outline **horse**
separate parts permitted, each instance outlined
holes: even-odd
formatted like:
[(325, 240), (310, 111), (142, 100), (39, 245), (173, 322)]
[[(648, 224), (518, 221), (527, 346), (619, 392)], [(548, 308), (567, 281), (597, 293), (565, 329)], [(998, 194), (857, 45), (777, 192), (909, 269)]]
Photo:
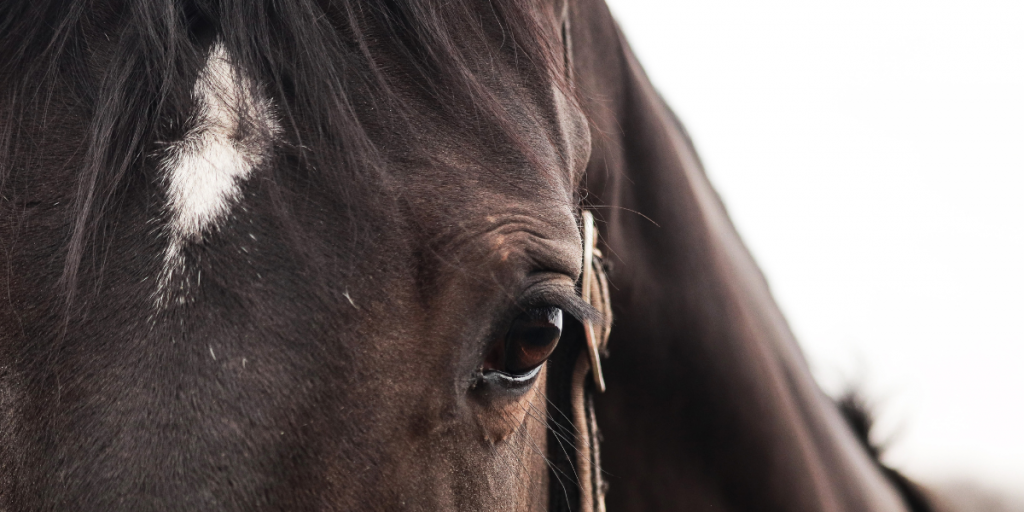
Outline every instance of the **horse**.
[(713, 191), (685, 130), (649, 83), (602, 0), (9, 0), (0, 7), (0, 298), (0, 510), (655, 510), (928, 511), (918, 487), (882, 465), (837, 404), (819, 390), (764, 280)]

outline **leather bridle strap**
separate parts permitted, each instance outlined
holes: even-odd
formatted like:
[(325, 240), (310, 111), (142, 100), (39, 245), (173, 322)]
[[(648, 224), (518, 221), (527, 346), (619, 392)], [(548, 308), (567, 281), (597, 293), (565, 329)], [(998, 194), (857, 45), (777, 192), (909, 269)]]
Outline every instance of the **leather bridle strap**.
[(597, 248), (598, 234), (592, 213), (584, 210), (582, 215), (584, 250), (583, 273), (581, 283), (582, 298), (604, 315), (600, 326), (586, 320), (583, 326), (587, 345), (579, 354), (573, 369), (571, 385), (571, 402), (573, 422), (578, 432), (576, 439), (576, 473), (579, 482), (580, 498), (579, 510), (589, 512), (605, 512), (604, 496), (606, 487), (601, 472), (598, 432), (592, 397), (593, 391), (602, 392), (606, 389), (600, 360), (608, 341), (612, 319), (612, 315), (608, 281), (601, 259), (603, 253)]
[[(583, 300), (595, 307), (603, 314), (611, 314), (607, 291), (607, 279), (600, 261), (602, 254), (597, 247), (597, 231), (592, 213), (588, 211), (582, 212), (584, 250), (581, 292)], [(587, 321), (584, 325), (587, 349), (595, 388), (600, 392), (605, 392), (605, 384), (600, 359), (600, 350), (607, 341), (610, 323), (605, 321), (601, 332), (597, 332), (592, 322)]]

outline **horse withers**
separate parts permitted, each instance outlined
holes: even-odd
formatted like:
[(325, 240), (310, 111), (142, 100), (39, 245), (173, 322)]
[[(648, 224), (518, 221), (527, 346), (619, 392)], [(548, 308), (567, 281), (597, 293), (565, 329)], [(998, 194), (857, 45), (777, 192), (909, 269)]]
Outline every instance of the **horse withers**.
[[(12, 0), (0, 5), (0, 298), (0, 510), (601, 510), (658, 510), (900, 511), (911, 505), (817, 387), (761, 277), (711, 189), (685, 133), (652, 89), (600, 0), (296, 0), (288, 2), (229, 0), (76, 1)], [(613, 318), (603, 392), (592, 370)], [(583, 244), (582, 210), (596, 211), (596, 247)]]

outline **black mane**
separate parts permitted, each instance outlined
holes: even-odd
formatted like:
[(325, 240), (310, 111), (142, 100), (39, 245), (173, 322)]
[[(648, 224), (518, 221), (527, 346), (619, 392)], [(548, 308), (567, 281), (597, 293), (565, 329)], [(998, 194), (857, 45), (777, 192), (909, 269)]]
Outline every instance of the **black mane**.
[(102, 264), (104, 212), (116, 207), (127, 187), (146, 187), (157, 178), (146, 174), (163, 141), (175, 140), (189, 119), (193, 85), (213, 43), (223, 44), (237, 72), (252, 78), (273, 102), (284, 128), (281, 153), (297, 160), (311, 182), (335, 189), (340, 201), (353, 205), (385, 170), (382, 148), (371, 132), (382, 125), (391, 141), (416, 136), (404, 115), (402, 93), (412, 93), (433, 104), (439, 115), (463, 125), (488, 123), (510, 131), (507, 114), (491, 90), (478, 64), (485, 56), (471, 54), (497, 47), (521, 67), (520, 72), (561, 84), (551, 40), (538, 18), (538, 9), (528, 0), (506, 0), (484, 4), (476, 0), (305, 0), (256, 2), (233, 0), (154, 0), (145, 2), (33, 0), (11, 0), (0, 7), (0, 114), (7, 118), (0, 126), (0, 192), (3, 202), (17, 204), (18, 187), (8, 185), (22, 169), (30, 169), (50, 148), (37, 142), (51, 119), (41, 113), (77, 119), (83, 126), (82, 140), (64, 142), (74, 148), (67, 159), (79, 184), (73, 202), (63, 281), (71, 305), (82, 264)]
[(854, 391), (848, 391), (839, 398), (836, 403), (842, 416), (879, 469), (900, 493), (911, 512), (930, 512), (934, 510), (921, 487), (911, 481), (901, 473), (883, 463), (881, 459), (885, 447), (876, 443), (871, 440), (871, 433), (875, 420), (869, 406), (863, 397)]

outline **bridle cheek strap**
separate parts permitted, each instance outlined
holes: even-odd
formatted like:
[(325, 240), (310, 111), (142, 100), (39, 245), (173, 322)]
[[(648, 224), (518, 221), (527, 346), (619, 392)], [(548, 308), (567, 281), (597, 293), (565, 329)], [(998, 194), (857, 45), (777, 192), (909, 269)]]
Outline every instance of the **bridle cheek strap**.
[(571, 392), (573, 422), (580, 434), (576, 438), (577, 460), (576, 469), (580, 487), (580, 511), (605, 512), (604, 498), (606, 487), (601, 474), (599, 436), (593, 404), (593, 393), (606, 390), (600, 359), (606, 348), (612, 322), (611, 304), (607, 276), (601, 260), (602, 253), (597, 247), (598, 235), (592, 212), (582, 211), (584, 247), (583, 273), (581, 286), (582, 298), (603, 314), (603, 321), (600, 326), (588, 321), (584, 323), (586, 347), (577, 357), (572, 375)]

